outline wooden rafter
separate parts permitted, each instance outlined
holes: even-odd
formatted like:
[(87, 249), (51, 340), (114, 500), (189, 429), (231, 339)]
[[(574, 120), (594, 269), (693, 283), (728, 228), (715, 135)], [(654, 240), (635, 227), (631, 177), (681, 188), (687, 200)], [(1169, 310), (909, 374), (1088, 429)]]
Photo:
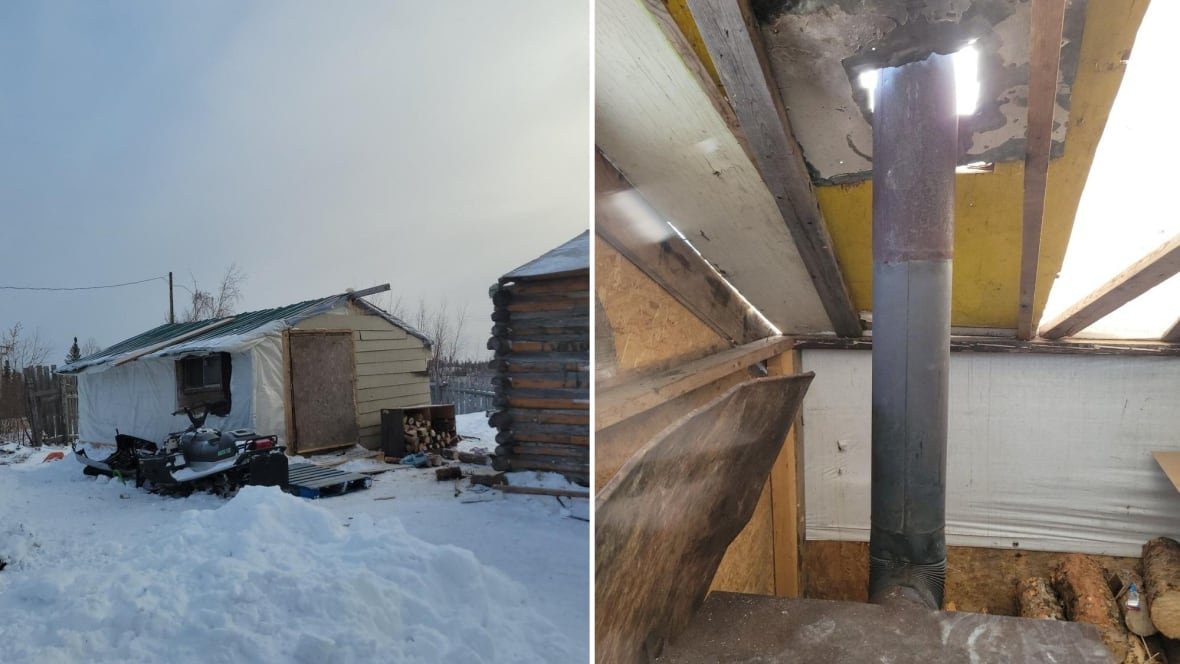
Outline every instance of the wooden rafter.
[(596, 194), (595, 213), (595, 232), (707, 325), (733, 345), (745, 343), (777, 334), (777, 330), (773, 327), (683, 239), (674, 233), (672, 229), (600, 152), (596, 156), (595, 181)]
[(1113, 278), (1065, 311), (1042, 328), (1041, 335), (1048, 339), (1057, 339), (1076, 334), (1140, 295), (1180, 272), (1180, 233), (1170, 240)]
[(1023, 195), (1023, 220), (1021, 264), (1017, 337), (1023, 340), (1031, 339), (1036, 330), (1038, 321), (1034, 320), (1034, 305), (1045, 204), (1045, 195), (1052, 140), (1053, 119), (1059, 71), (1065, 0), (1039, 0), (1032, 3), (1031, 16), (1028, 109)]
[(783, 353), (792, 347), (793, 340), (787, 337), (775, 336), (724, 351), (636, 381), (629, 382), (599, 393), (596, 398), (595, 424), (599, 431), (636, 415), (648, 411), (687, 393), (759, 362)]
[(689, 0), (689, 6), (753, 154), (755, 162), (781, 213), (835, 330), (839, 335), (853, 337), (861, 335), (861, 323), (842, 276), (799, 145), (773, 81), (757, 27), (745, 2), (736, 3), (731, 0)]

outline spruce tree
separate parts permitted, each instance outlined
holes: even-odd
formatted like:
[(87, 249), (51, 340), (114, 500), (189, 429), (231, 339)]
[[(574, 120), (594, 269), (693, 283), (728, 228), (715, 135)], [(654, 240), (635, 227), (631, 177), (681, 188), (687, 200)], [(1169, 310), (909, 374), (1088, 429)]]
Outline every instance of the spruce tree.
[(77, 337), (74, 337), (73, 342), (66, 356), (66, 363), (71, 363), (81, 358), (81, 352), (78, 343)]

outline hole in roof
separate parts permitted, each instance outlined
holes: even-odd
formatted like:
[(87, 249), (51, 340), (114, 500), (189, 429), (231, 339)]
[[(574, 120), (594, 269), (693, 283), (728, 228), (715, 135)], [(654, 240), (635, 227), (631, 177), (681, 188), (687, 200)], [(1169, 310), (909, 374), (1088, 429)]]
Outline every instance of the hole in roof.
[[(955, 75), (956, 105), (957, 114), (961, 116), (973, 114), (977, 108), (980, 89), (978, 74), (979, 53), (974, 44), (970, 44), (952, 55)], [(859, 73), (858, 83), (867, 93), (868, 107), (871, 112), (874, 108), (874, 95), (879, 76), (879, 68)]]

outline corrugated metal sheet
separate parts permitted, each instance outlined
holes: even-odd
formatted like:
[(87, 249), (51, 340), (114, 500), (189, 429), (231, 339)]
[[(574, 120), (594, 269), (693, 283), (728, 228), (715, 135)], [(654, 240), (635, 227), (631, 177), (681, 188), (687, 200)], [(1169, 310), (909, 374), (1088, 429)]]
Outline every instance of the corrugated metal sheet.
[[(305, 301), (281, 307), (232, 315), (233, 321), (181, 342), (187, 347), (200, 346), (201, 342), (211, 342), (228, 337), (246, 334), (267, 324), (283, 321), (289, 325), (330, 310), (348, 301), (348, 293)], [(59, 368), (58, 373), (77, 373), (89, 367), (102, 365), (127, 355), (176, 338), (229, 317), (225, 317), (185, 323), (164, 324)], [(394, 316), (359, 298), (356, 302), (365, 309), (399, 327), (430, 345), (430, 340), (420, 332)]]
[(590, 245), (589, 238), (589, 231), (586, 231), (571, 240), (506, 274), (501, 278), (501, 282), (529, 279), (548, 278), (589, 270)]

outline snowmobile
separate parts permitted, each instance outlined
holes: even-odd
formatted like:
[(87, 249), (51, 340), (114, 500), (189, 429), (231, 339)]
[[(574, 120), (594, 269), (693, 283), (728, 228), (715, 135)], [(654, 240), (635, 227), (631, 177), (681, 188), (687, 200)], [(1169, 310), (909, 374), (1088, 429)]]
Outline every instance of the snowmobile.
[(232, 494), (242, 484), (285, 485), (287, 480), (287, 456), (274, 435), (259, 435), (252, 431), (242, 429), (224, 432), (204, 426), (207, 416), (219, 403), (206, 403), (190, 409), (186, 407), (173, 413), (177, 415), (183, 412), (190, 419), (190, 426), (183, 431), (170, 434), (161, 447), (152, 441), (116, 432), (116, 452), (101, 460), (89, 458), (84, 449), (74, 448), (75, 458), (84, 465), (83, 472), (88, 475), (103, 475), (135, 478), (136, 486), (162, 493), (176, 493), (186, 495), (196, 489), (205, 489), (223, 495)]

